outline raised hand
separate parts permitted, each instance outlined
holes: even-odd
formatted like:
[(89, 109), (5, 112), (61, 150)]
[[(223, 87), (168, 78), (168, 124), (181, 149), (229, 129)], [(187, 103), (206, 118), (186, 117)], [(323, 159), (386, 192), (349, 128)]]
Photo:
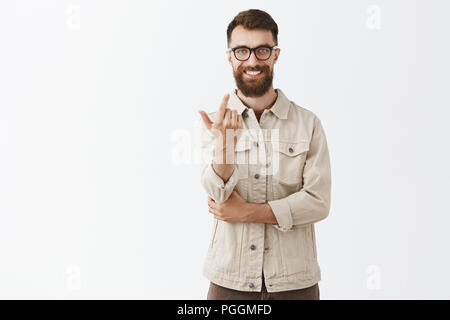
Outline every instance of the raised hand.
[[(206, 112), (202, 110), (197, 111), (199, 112), (206, 127), (214, 136), (216, 139), (216, 151), (220, 151), (226, 154), (230, 152), (234, 152), (237, 141), (241, 134), (243, 127), (243, 120), (241, 115), (234, 109), (232, 110), (226, 107), (230, 98), (228, 92), (223, 98), (214, 122), (211, 120)], [(235, 138), (230, 141), (231, 137)]]

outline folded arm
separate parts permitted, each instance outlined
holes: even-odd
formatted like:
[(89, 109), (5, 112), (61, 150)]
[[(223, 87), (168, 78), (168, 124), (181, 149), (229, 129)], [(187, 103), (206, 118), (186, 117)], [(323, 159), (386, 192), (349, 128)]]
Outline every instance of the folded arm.
[(301, 225), (314, 223), (324, 219), (328, 216), (330, 208), (331, 188), (331, 176), (330, 161), (326, 137), (322, 126), (320, 120), (316, 118), (313, 134), (306, 160), (303, 173), (303, 186), (301, 190), (282, 199), (267, 201), (278, 223), (273, 226), (282, 231), (288, 231), (295, 225)]

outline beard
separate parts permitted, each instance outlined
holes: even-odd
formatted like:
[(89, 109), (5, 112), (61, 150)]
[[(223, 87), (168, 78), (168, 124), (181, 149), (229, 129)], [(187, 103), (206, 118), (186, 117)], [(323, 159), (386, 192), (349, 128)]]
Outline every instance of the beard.
[[(248, 67), (239, 66), (236, 71), (233, 71), (233, 73), (237, 87), (245, 96), (250, 97), (259, 97), (263, 95), (268, 91), (272, 84), (273, 78), (273, 70), (270, 70), (270, 67), (266, 65), (262, 65), (264, 66)], [(251, 71), (261, 71), (261, 76), (256, 79), (252, 79), (245, 77), (244, 73), (246, 70)]]

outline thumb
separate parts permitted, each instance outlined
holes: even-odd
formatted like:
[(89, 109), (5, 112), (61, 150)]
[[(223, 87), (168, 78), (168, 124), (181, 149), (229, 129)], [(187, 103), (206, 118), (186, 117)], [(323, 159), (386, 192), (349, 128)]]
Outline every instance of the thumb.
[(212, 126), (213, 123), (206, 112), (202, 110), (198, 110), (199, 114), (200, 114), (205, 125), (208, 130), (210, 130)]

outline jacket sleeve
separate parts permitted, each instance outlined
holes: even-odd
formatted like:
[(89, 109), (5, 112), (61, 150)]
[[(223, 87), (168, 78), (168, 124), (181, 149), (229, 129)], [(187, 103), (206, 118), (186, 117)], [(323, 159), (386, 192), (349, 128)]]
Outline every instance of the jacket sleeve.
[(238, 169), (235, 167), (232, 174), (225, 184), (223, 180), (214, 170), (212, 166), (215, 143), (214, 137), (207, 129), (203, 122), (201, 119), (199, 125), (200, 129), (200, 143), (199, 148), (201, 163), (201, 183), (207, 194), (217, 203), (225, 202), (230, 196), (232, 192), (239, 180), (239, 176)]
[(324, 219), (329, 215), (331, 195), (331, 174), (330, 161), (326, 137), (320, 120), (316, 116), (312, 137), (307, 155), (303, 172), (303, 186), (301, 190), (281, 199), (277, 200), (268, 201), (277, 220), (278, 225), (272, 225), (280, 231), (287, 231), (291, 229), (293, 225), (301, 225), (314, 223)]

